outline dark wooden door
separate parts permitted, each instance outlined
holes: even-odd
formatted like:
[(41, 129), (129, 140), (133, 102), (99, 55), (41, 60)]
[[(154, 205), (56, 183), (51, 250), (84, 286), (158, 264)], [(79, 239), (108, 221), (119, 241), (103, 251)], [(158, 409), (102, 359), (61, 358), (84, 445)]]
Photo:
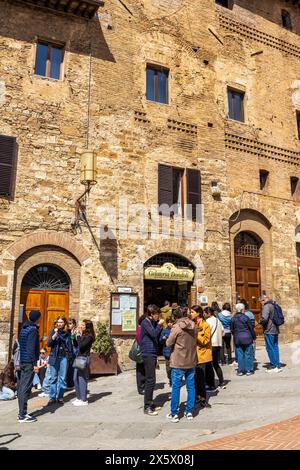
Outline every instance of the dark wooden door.
[(41, 311), (42, 315), (39, 327), (40, 341), (40, 347), (46, 347), (47, 340), (50, 332), (53, 327), (53, 321), (59, 316), (65, 316), (67, 319), (69, 315), (69, 292), (67, 291), (22, 289), (21, 294), (21, 299), (20, 303), (24, 305), (23, 323), (28, 320), (30, 311), (35, 309)]
[(258, 323), (259, 322), (261, 310), (259, 300), (261, 293), (260, 266), (260, 258), (256, 257), (240, 256), (236, 255), (235, 258), (236, 286), (236, 290), (239, 299), (245, 298), (248, 303), (250, 311), (255, 315), (256, 331), (257, 334), (261, 334), (262, 330)]

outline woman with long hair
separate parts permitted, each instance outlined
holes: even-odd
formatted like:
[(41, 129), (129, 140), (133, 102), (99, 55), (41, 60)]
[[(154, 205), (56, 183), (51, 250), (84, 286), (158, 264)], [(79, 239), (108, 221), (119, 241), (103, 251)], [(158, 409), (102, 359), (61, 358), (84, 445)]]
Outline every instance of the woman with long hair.
[(195, 323), (198, 331), (197, 338), (197, 345), (196, 349), (197, 353), (197, 361), (195, 379), (196, 403), (200, 403), (200, 407), (211, 407), (207, 402), (207, 396), (205, 387), (207, 374), (213, 375), (212, 357), (211, 328), (204, 318), (204, 313), (201, 306), (196, 305), (191, 308), (191, 318)]
[(51, 376), (50, 383), (50, 392), (48, 405), (51, 405), (57, 402), (59, 404), (64, 405), (63, 396), (67, 387), (66, 381), (68, 362), (73, 356), (71, 337), (68, 327), (67, 320), (64, 316), (60, 316), (56, 321), (55, 328), (51, 330), (47, 344), (48, 347), (51, 347), (51, 351), (49, 357), (50, 372)]
[(92, 321), (84, 319), (79, 325), (76, 331), (76, 339), (74, 342), (78, 348), (77, 356), (86, 357), (86, 366), (82, 369), (74, 368), (74, 382), (76, 395), (76, 399), (72, 402), (74, 406), (84, 406), (88, 405), (87, 396), (87, 390), (88, 376), (90, 353), (92, 345), (95, 340), (95, 334), (93, 325)]
[(0, 400), (8, 400), (13, 399), (15, 398), (16, 384), (14, 367), (14, 363), (12, 359), (6, 366), (3, 371), (0, 375)]

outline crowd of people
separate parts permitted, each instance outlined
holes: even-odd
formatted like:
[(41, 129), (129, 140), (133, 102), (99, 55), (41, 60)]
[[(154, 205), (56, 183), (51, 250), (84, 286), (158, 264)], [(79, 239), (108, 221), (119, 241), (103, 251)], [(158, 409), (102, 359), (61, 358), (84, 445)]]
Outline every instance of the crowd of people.
[[(166, 372), (169, 384), (172, 388), (171, 399), (171, 409), (167, 417), (172, 422), (179, 422), (180, 391), (184, 381), (187, 389), (187, 397), (185, 415), (188, 420), (193, 419), (196, 403), (201, 408), (210, 407), (207, 398), (207, 392), (227, 388), (221, 365), (228, 364), (237, 365), (237, 376), (252, 376), (255, 371), (255, 351), (256, 339), (254, 314), (250, 311), (246, 299), (241, 299), (235, 306), (233, 313), (229, 303), (225, 303), (221, 311), (217, 302), (213, 302), (210, 307), (203, 308), (197, 304), (190, 308), (178, 306), (167, 301), (161, 309), (153, 304), (148, 306), (145, 313), (139, 320), (138, 331), (136, 339), (142, 359), (136, 366), (137, 391), (144, 396), (144, 413), (150, 416), (156, 416), (161, 406), (155, 403), (153, 397), (156, 381), (156, 369), (158, 365), (158, 357), (161, 344), (166, 367)], [(279, 328), (274, 322), (275, 303), (264, 294), (260, 299), (262, 306), (262, 313), (260, 323), (264, 331), (266, 347), (270, 362), (270, 367), (267, 372), (273, 373), (282, 371), (279, 357), (278, 338)], [(235, 361), (232, 360), (232, 345), (235, 353)], [(216, 388), (215, 373), (218, 379), (218, 384)]]
[(90, 352), (95, 338), (93, 323), (89, 320), (84, 320), (76, 327), (76, 321), (72, 318), (68, 320), (62, 316), (58, 317), (55, 321), (47, 342), (47, 347), (51, 349), (48, 356), (45, 348), (39, 349), (39, 323), (41, 319), (41, 312), (33, 309), (29, 314), (29, 320), (23, 324), (18, 340), (14, 342), (12, 359), (6, 367), (0, 377), (0, 400), (7, 400), (17, 397), (19, 406), (18, 422), (35, 422), (36, 418), (27, 413), (28, 400), (33, 386), (41, 390), (40, 397), (48, 397), (47, 406), (64, 404), (64, 395), (66, 390), (75, 388), (76, 397), (72, 402), (74, 406), (88, 406), (87, 395), (87, 388)]
[[(210, 407), (207, 397), (207, 392), (227, 388), (221, 365), (232, 364), (237, 366), (237, 376), (249, 376), (254, 374), (256, 336), (255, 331), (255, 318), (246, 301), (242, 299), (236, 304), (233, 312), (229, 303), (225, 303), (221, 310), (217, 302), (206, 308), (196, 305), (190, 308), (178, 306), (167, 301), (161, 309), (154, 304), (148, 305), (144, 314), (139, 318), (136, 341), (141, 359), (136, 365), (136, 377), (138, 393), (144, 396), (144, 413), (150, 416), (156, 416), (161, 406), (155, 405), (153, 397), (156, 381), (156, 369), (158, 365), (158, 355), (162, 353), (165, 359), (166, 374), (170, 387), (172, 387), (170, 412), (167, 417), (172, 422), (179, 422), (180, 391), (184, 381), (187, 389), (187, 397), (185, 415), (188, 420), (193, 419), (196, 403), (201, 408)], [(47, 346), (50, 350), (49, 356), (45, 348), (40, 350), (39, 327), (41, 312), (33, 309), (29, 315), (29, 320), (23, 324), (19, 337), (15, 342), (12, 351), (12, 358), (0, 375), (0, 400), (9, 400), (17, 397), (19, 406), (18, 422), (35, 422), (36, 418), (27, 413), (27, 405), (31, 390), (34, 385), (40, 390), (39, 396), (48, 398), (47, 406), (64, 405), (64, 395), (66, 390), (75, 388), (76, 397), (72, 402), (74, 406), (88, 406), (87, 391), (90, 352), (95, 338), (93, 323), (89, 320), (84, 320), (77, 326), (75, 320), (61, 316), (56, 319), (48, 337)], [(260, 324), (263, 328), (266, 347), (270, 362), (270, 368), (266, 371), (274, 374), (282, 371), (279, 357), (278, 336), (280, 323), (275, 315), (281, 308), (272, 300), (264, 294), (260, 299), (262, 306)], [(232, 348), (234, 350), (235, 360), (233, 363)], [(218, 380), (217, 387), (215, 373)]]

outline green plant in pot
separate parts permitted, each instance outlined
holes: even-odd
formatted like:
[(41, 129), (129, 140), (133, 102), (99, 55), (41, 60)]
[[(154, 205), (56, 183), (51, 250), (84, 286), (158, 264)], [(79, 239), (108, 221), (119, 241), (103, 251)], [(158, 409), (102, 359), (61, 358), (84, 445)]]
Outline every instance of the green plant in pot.
[(106, 322), (102, 322), (98, 321), (96, 325), (95, 340), (92, 347), (92, 351), (98, 355), (103, 358), (107, 358), (116, 351), (115, 348), (114, 342), (110, 334), (108, 325)]

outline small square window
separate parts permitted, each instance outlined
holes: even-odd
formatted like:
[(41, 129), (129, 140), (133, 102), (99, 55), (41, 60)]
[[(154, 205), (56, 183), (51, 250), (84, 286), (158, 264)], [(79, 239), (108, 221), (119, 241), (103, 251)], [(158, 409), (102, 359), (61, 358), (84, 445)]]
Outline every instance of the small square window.
[(244, 99), (245, 93), (228, 88), (228, 104), (229, 112), (228, 114), (229, 118), (237, 121), (244, 122)]
[(43, 42), (39, 42), (37, 45), (36, 54), (35, 73), (36, 75), (54, 79), (59, 80), (62, 78), (62, 66), (63, 62), (64, 50), (62, 46), (53, 45)]
[(259, 170), (260, 187), (260, 191), (261, 190), (265, 189), (268, 179), (269, 175), (269, 172), (266, 170)]
[(147, 65), (146, 72), (146, 96), (147, 100), (161, 103), (168, 104), (169, 99), (168, 98), (168, 88), (169, 70), (165, 68), (153, 65)]
[(298, 189), (299, 178), (297, 177), (292, 176), (291, 178), (290, 176), (291, 193), (291, 195), (295, 195)]

